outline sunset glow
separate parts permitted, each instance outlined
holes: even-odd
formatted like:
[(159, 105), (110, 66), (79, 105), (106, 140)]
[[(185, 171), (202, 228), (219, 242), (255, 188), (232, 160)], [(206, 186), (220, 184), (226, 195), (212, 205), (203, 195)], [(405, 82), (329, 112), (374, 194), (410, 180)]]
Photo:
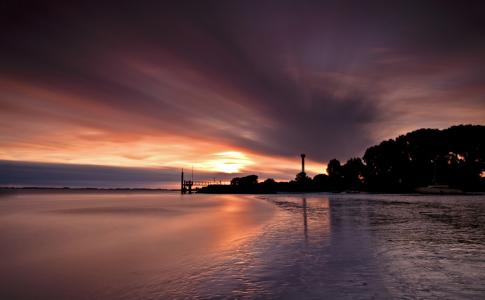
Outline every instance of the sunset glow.
[[(247, 159), (245, 155), (239, 152), (226, 152), (224, 153), (215, 154), (221, 158), (216, 160), (207, 162), (208, 166), (213, 166), (213, 168), (208, 167), (207, 171), (212, 171), (230, 173), (237, 173), (242, 169), (255, 163), (248, 159)], [(204, 163), (199, 165), (199, 169), (204, 170)]]
[[(447, 12), (456, 9), (443, 4), (438, 11), (431, 10), (439, 22), (430, 27), (427, 20), (406, 7), (384, 5), (388, 18), (367, 10), (364, 5), (327, 7), (312, 1), (306, 4), (286, 2), (280, 5), (268, 2), (256, 9), (239, 3), (199, 4), (194, 16), (183, 5), (174, 3), (132, 4), (116, 7), (98, 4), (46, 4), (37, 9), (11, 12), (19, 18), (5, 19), (2, 29), (0, 81), (0, 161), (67, 164), (73, 165), (89, 165), (155, 169), (176, 179), (181, 168), (193, 168), (211, 178), (210, 173), (241, 174), (260, 173), (262, 177), (291, 180), (300, 169), (300, 153), (307, 153), (307, 169), (310, 176), (325, 173), (326, 164), (335, 157), (343, 163), (351, 157), (361, 157), (367, 148), (382, 141), (423, 127), (444, 128), (459, 124), (484, 124), (485, 118), (483, 67), (485, 59), (481, 32), (473, 26), (474, 18), (450, 20)], [(374, 13), (361, 15), (360, 10)], [(16, 21), (32, 25), (21, 26)], [(131, 16), (133, 10), (141, 13)]]

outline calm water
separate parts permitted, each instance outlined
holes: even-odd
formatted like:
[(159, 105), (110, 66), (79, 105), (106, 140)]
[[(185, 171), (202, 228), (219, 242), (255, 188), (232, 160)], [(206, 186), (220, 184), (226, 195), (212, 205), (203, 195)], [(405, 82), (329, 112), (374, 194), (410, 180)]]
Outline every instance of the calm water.
[(299, 194), (253, 196), (229, 195), (181, 195), (175, 192), (135, 191), (0, 191), (0, 299), (106, 299), (237, 298), (400, 299), (404, 298), (433, 299), (485, 299), (485, 196), (431, 196), (344, 194)]

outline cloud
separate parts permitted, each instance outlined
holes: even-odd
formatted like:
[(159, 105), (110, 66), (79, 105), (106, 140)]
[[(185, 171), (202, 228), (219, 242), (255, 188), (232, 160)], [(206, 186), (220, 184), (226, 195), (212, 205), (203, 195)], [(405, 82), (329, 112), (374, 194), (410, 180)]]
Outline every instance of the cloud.
[[(92, 165), (45, 163), (0, 160), (0, 186), (6, 186), (19, 187), (26, 186), (49, 187), (63, 187), (84, 188), (88, 187), (103, 188), (171, 188), (176, 189), (180, 188), (180, 182), (181, 168), (173, 168), (169, 167), (157, 168), (119, 167)], [(256, 174), (262, 180), (267, 178), (286, 179), (286, 177), (294, 178), (297, 171), (293, 169), (279, 169), (270, 167), (265, 169), (249, 170), (243, 173), (233, 174), (195, 169), (193, 175), (194, 181), (229, 181), (233, 178)], [(185, 180), (192, 180), (192, 168), (185, 168)], [(314, 177), (314, 172), (310, 171)]]
[(16, 162), (14, 161), (0, 161), (0, 185), (7, 186), (43, 186), (60, 187), (64, 186), (77, 187), (159, 187), (173, 186), (178, 187), (175, 174), (180, 174), (176, 170), (167, 168), (160, 169), (130, 168), (87, 165), (76, 165), (44, 163)]
[[(3, 9), (0, 27), (0, 136), (0, 159), (9, 160), (142, 167), (208, 166), (222, 163), (213, 159), (214, 154), (225, 152), (241, 152), (255, 165), (271, 164), (275, 175), (281, 174), (273, 164), (276, 159), (281, 163), (280, 169), (291, 169), (291, 161), (303, 153), (320, 166), (335, 157), (343, 161), (350, 157), (362, 156), (365, 149), (387, 138), (426, 126), (447, 127), (461, 123), (483, 123), (485, 112), (483, 89), (485, 41), (483, 4), (476, 2), (458, 6), (453, 1), (440, 3), (438, 8), (433, 1), (376, 1), (357, 3), (352, 1), (204, 2), (197, 1), (180, 3), (148, 1), (141, 3), (73, 3), (15, 4)], [(220, 169), (231, 170), (239, 162), (229, 162)], [(249, 171), (251, 163), (237, 169), (241, 172)]]

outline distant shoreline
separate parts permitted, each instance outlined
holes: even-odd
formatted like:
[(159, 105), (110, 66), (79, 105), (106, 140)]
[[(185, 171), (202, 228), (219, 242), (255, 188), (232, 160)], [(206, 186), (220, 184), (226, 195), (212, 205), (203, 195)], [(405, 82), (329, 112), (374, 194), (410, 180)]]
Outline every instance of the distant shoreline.
[(113, 191), (125, 190), (146, 191), (179, 191), (180, 193), (180, 189), (175, 189), (153, 188), (96, 188), (88, 187), (84, 188), (70, 187), (0, 187), (0, 190), (92, 190)]
[[(180, 189), (146, 188), (73, 188), (41, 187), (0, 187), (0, 191), (15, 191), (20, 190), (24, 191), (41, 190), (45, 191), (46, 190), (73, 191), (73, 190), (78, 191), (143, 191), (166, 192), (180, 192)], [(317, 193), (319, 194), (323, 193), (332, 195), (347, 194), (345, 191), (339, 192), (320, 191), (310, 190), (301, 190), (265, 192), (252, 192), (248, 191), (242, 192), (204, 192), (200, 193), (200, 190), (195, 190), (192, 194), (207, 194), (222, 195), (224, 194), (229, 195), (246, 194), (250, 195), (275, 194), (300, 194)], [(364, 192), (353, 195), (366, 194), (374, 194), (379, 195), (388, 194), (411, 195), (422, 195), (418, 193), (401, 193), (379, 192), (370, 192), (362, 191)], [(460, 196), (475, 195), (485, 195), (485, 192), (468, 192)], [(433, 196), (432, 194), (428, 194), (428, 196)], [(440, 196), (439, 194), (434, 196)]]

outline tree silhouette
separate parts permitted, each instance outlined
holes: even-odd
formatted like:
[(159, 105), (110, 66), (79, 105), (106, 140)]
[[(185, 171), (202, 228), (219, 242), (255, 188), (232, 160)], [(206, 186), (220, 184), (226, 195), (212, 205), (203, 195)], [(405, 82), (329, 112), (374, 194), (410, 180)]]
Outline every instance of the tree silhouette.
[(307, 175), (305, 172), (299, 172), (301, 173), (297, 173), (296, 176), (295, 181), (302, 183), (307, 183), (311, 182), (312, 179), (308, 176)]
[(481, 175), (485, 169), (485, 126), (461, 125), (442, 130), (436, 129), (420, 129), (381, 143), (367, 149), (363, 157), (369, 173), (365, 175), (366, 183), (376, 189), (382, 190), (382, 188), (395, 189), (401, 185), (411, 190), (420, 185), (427, 185), (435, 182), (435, 175), (437, 182), (453, 185), (466, 189), (475, 189), (484, 184)]
[(327, 166), (327, 173), (329, 177), (337, 177), (341, 176), (340, 174), (341, 170), (341, 166), (340, 161), (336, 159), (331, 159)]
[(269, 178), (267, 179), (262, 183), (264, 184), (268, 184), (273, 185), (271, 184), (276, 184), (276, 182), (273, 178)]
[(319, 175), (315, 175), (312, 181), (313, 185), (318, 188), (326, 188), (328, 185), (328, 175), (324, 174), (317, 174)]
[(258, 183), (257, 178), (258, 180), (258, 176), (254, 175), (250, 175), (241, 178), (237, 177), (232, 179), (231, 181), (231, 185), (237, 185), (246, 186), (256, 184)]
[(395, 139), (386, 140), (377, 145), (368, 148), (362, 158), (350, 158), (343, 166), (338, 159), (331, 159), (327, 166), (327, 174), (318, 174), (312, 179), (304, 172), (297, 173), (294, 181), (277, 183), (270, 178), (257, 185), (258, 176), (252, 175), (231, 180), (231, 185), (243, 186), (242, 190), (251, 191), (274, 191), (278, 189), (301, 189), (316, 188), (326, 190), (339, 191), (352, 187), (374, 191), (398, 192), (413, 191), (417, 186), (432, 184), (436, 172), (436, 181), (458, 187), (464, 190), (485, 190), (485, 126), (461, 125), (442, 130), (436, 129), (421, 129), (399, 136)]
[(359, 187), (363, 184), (364, 177), (366, 174), (366, 167), (360, 158), (350, 158), (345, 165), (341, 166), (341, 174), (345, 181), (346, 187)]

